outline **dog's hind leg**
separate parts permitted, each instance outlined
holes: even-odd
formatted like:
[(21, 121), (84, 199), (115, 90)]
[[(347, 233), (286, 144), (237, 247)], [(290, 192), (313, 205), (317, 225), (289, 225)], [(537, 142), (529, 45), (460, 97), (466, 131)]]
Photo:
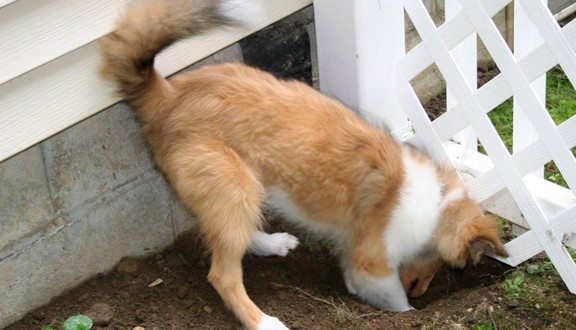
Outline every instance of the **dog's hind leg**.
[(274, 255), (281, 256), (285, 256), (292, 250), (298, 246), (299, 242), (296, 237), (285, 232), (269, 234), (261, 231), (258, 231), (253, 234), (250, 247), (250, 250), (257, 255), (266, 256)]
[(279, 320), (263, 313), (248, 296), (243, 283), (242, 258), (249, 247), (253, 236), (258, 230), (261, 220), (260, 207), (264, 190), (255, 174), (233, 150), (225, 146), (209, 143), (199, 144), (197, 140), (193, 145), (170, 154), (166, 170), (169, 177), (183, 202), (195, 212), (199, 221), (199, 228), (205, 242), (211, 253), (211, 267), (207, 278), (227, 305), (248, 329), (287, 329)]

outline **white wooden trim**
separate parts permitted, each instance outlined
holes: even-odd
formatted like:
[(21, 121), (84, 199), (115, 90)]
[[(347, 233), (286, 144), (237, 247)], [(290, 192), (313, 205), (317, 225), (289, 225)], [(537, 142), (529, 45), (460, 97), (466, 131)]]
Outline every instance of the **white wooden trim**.
[(1, 8), (10, 4), (16, 1), (19, 1), (17, 0), (0, 0), (0, 8)]
[(570, 16), (576, 12), (576, 3), (573, 3), (554, 15), (554, 18), (558, 21), (560, 21)]
[(113, 28), (113, 24), (128, 1), (124, 0), (56, 0), (48, 1), (26, 0), (20, 0), (0, 11), (0, 62), (0, 84), (5, 82), (91, 42), (105, 35)]
[[(458, 45), (451, 50), (451, 54), (460, 68), (461, 72), (470, 86), (473, 90), (477, 90), (477, 36), (475, 32), (469, 35)], [(470, 126), (465, 129), (454, 136), (453, 139), (466, 147), (466, 150), (477, 150), (478, 141), (474, 130)], [(445, 0), (445, 13), (446, 21), (462, 12), (462, 7), (459, 0)], [(446, 107), (448, 109), (454, 108), (457, 103), (457, 99), (452, 95), (452, 91), (447, 85), (446, 94), (447, 94)]]
[[(474, 27), (469, 21), (467, 15), (463, 11), (448, 20), (437, 29), (449, 50), (453, 48), (461, 42), (468, 36), (474, 32)], [(404, 56), (398, 64), (401, 68), (407, 80), (411, 80), (433, 63), (433, 59), (424, 45), (420, 43)], [(513, 0), (486, 0), (484, 3), (485, 9), (490, 16), (493, 16)]]
[[(517, 1), (514, 5), (514, 55), (517, 61), (524, 57), (535, 49), (539, 45), (543, 43), (543, 40), (535, 26), (526, 14), (521, 3)], [(538, 132), (531, 123), (530, 120), (523, 111), (517, 100), (513, 100), (513, 150), (514, 154), (523, 149), (538, 139)], [(541, 103), (545, 104), (546, 98), (546, 74), (544, 73), (529, 84), (538, 97)], [(540, 166), (532, 171), (532, 175), (543, 176), (544, 172), (544, 167)], [(547, 4), (549, 0), (537, 0)]]
[[(110, 93), (110, 89), (98, 75), (99, 53), (95, 41), (86, 45), (18, 77), (0, 85), (0, 160), (5, 159), (25, 149), (118, 101)], [(180, 43), (160, 56), (158, 62), (158, 69), (165, 74), (171, 74), (280, 19), (310, 4), (310, 0), (272, 1), (260, 0), (264, 13), (260, 21), (249, 28), (221, 30)]]

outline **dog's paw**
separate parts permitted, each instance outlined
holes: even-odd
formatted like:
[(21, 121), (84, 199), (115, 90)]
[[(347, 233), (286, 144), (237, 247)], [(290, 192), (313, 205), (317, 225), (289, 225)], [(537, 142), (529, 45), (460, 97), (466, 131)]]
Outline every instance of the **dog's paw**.
[(271, 316), (265, 314), (260, 322), (260, 323), (257, 328), (257, 330), (288, 330), (289, 328), (285, 326), (282, 322), (275, 317), (271, 317)]
[(297, 247), (299, 243), (298, 239), (294, 236), (287, 233), (276, 233), (272, 234), (267, 234), (261, 235), (254, 240), (252, 248), (255, 253), (262, 256), (271, 256), (269, 255), (285, 256), (292, 250)]

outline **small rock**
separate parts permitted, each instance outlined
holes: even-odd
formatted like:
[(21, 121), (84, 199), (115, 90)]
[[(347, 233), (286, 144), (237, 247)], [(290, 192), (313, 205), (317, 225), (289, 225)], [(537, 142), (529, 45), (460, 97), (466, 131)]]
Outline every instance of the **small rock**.
[(145, 328), (140, 326), (135, 326), (137, 327), (132, 328), (132, 330), (145, 330)]
[(44, 321), (42, 320), (46, 319), (46, 314), (44, 312), (38, 311), (40, 312), (35, 312), (33, 315), (33, 319), (37, 320), (38, 321)]
[(471, 313), (473, 310), (473, 308), (468, 308), (466, 311), (469, 313)]
[(359, 309), (360, 313), (365, 314), (366, 314), (372, 311), (372, 309), (369, 305), (365, 304), (361, 304), (359, 307)]
[(519, 301), (515, 299), (510, 299), (512, 300), (507, 301), (507, 306), (509, 309), (513, 309), (518, 307), (520, 305)]
[(175, 254), (169, 254), (166, 258), (166, 262), (168, 266), (175, 268), (182, 266), (185, 264), (185, 260), (184, 259), (181, 255)]
[(134, 314), (136, 321), (140, 322), (144, 322), (146, 320), (148, 313), (143, 309), (137, 309)]
[(129, 274), (137, 272), (140, 269), (142, 262), (139, 260), (131, 258), (123, 258), (116, 268), (117, 272), (121, 274)]
[(420, 320), (415, 320), (411, 322), (411, 327), (416, 328), (420, 328), (422, 324), (422, 321)]
[(536, 309), (540, 309), (542, 307), (537, 303), (535, 306)]
[(489, 306), (488, 309), (488, 311), (491, 315), (494, 311), (494, 307), (493, 306)]
[(212, 309), (208, 306), (204, 306), (203, 309), (206, 313), (211, 313), (212, 311)]
[(179, 299), (185, 299), (187, 296), (189, 291), (187, 287), (182, 285), (183, 286), (179, 286), (176, 292), (176, 297)]
[(183, 300), (182, 305), (183, 303), (183, 306), (187, 309), (191, 308), (195, 303), (195, 301), (193, 300)]
[(160, 278), (158, 278), (147, 286), (152, 287), (154, 287), (162, 283), (164, 281)]
[(112, 307), (108, 304), (104, 303), (96, 303), (89, 308), (84, 314), (88, 316), (93, 320), (93, 324), (99, 326), (107, 326), (112, 320), (114, 316), (114, 311)]
[(89, 294), (87, 293), (85, 293), (81, 295), (77, 300), (78, 303), (85, 301), (89, 296)]

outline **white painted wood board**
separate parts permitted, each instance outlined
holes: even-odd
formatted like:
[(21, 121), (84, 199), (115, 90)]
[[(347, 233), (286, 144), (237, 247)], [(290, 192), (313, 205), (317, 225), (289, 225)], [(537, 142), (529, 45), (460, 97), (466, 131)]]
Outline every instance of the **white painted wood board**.
[[(0, 161), (5, 159), (94, 114), (119, 100), (111, 95), (111, 90), (98, 75), (99, 57), (97, 43), (93, 41), (83, 46), (18, 77), (0, 85)], [(220, 30), (182, 42), (159, 56), (157, 66), (164, 75), (171, 74), (294, 12), (310, 4), (312, 0), (271, 1), (261, 0), (263, 14), (259, 21), (249, 28)]]

